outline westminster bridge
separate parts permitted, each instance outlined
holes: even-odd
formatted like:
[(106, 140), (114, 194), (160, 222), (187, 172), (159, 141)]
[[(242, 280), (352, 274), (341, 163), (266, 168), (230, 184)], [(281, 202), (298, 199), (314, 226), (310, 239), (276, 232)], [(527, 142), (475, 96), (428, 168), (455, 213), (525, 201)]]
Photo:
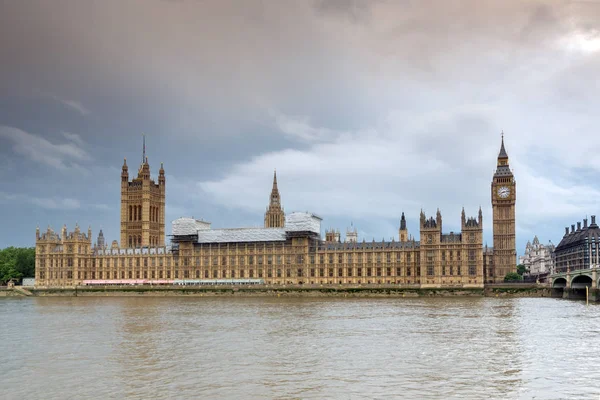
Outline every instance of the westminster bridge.
[(556, 273), (550, 276), (551, 285), (554, 295), (562, 293), (562, 297), (567, 298), (585, 298), (586, 294), (586, 287), (589, 292), (590, 300), (600, 300), (600, 294), (598, 289), (600, 286), (599, 278), (600, 280), (600, 265), (595, 265), (586, 269), (567, 270), (562, 272)]

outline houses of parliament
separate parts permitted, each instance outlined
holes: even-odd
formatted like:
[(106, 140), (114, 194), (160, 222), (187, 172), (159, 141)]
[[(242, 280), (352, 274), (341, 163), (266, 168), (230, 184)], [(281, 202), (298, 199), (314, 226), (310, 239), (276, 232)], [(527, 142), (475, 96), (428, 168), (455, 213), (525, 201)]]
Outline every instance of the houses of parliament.
[(76, 225), (74, 231), (68, 232), (65, 225), (58, 234), (49, 228), (44, 232), (36, 231), (36, 287), (74, 286), (96, 282), (102, 284), (128, 284), (135, 282), (154, 284), (169, 284), (183, 280), (251, 281), (267, 285), (395, 285), (419, 288), (439, 288), (450, 287), (481, 288), (486, 283), (502, 282), (506, 273), (516, 270), (515, 223), (516, 185), (502, 137), (496, 170), (491, 183), (491, 200), (493, 211), (493, 249), (483, 245), (483, 220), (481, 207), (475, 217), (467, 217), (464, 208), (460, 214), (461, 232), (443, 232), (443, 218), (439, 210), (433, 215), (420, 212), (418, 240), (408, 231), (404, 212), (400, 219), (398, 237), (390, 241), (359, 241), (356, 229), (349, 229), (343, 242), (338, 231), (328, 229), (323, 240), (321, 233), (321, 218), (311, 213), (285, 213), (275, 174), (262, 228), (212, 229), (210, 222), (181, 217), (173, 222), (170, 243), (165, 243), (165, 204), (166, 186), (165, 173), (162, 163), (156, 181), (152, 179), (148, 159), (144, 153), (135, 178), (130, 180), (127, 162), (123, 163), (121, 177), (120, 240), (107, 245), (101, 229), (94, 244), (91, 229), (84, 232)]

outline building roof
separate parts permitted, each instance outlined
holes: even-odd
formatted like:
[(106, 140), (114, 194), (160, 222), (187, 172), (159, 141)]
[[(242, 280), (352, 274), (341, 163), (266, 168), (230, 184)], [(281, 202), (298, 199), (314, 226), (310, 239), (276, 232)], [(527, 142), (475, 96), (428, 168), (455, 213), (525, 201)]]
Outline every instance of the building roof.
[(575, 229), (575, 225), (572, 225), (570, 232), (567, 232), (568, 228), (567, 226), (565, 234), (560, 242), (556, 247), (555, 251), (559, 252), (564, 249), (579, 245), (590, 239), (600, 242), (600, 228), (595, 221), (595, 216), (592, 216), (592, 223), (588, 226), (586, 218), (582, 227), (580, 222), (577, 223), (577, 229)]
[[(320, 235), (321, 225), (321, 218), (312, 213), (302, 212), (296, 212), (286, 215), (285, 226), (281, 228), (265, 228), (261, 227), (241, 228), (215, 229), (210, 229), (210, 225), (201, 221), (200, 225), (194, 223), (192, 219), (179, 219), (177, 228), (173, 225), (173, 236), (180, 236), (197, 235), (197, 243), (227, 243), (286, 241), (290, 233), (305, 232), (311, 234)], [(202, 229), (193, 230), (198, 227)]]
[(200, 230), (196, 233), (198, 234), (197, 243), (225, 243), (256, 242), (279, 241), (286, 241), (286, 228), (234, 228), (232, 229), (218, 229)]

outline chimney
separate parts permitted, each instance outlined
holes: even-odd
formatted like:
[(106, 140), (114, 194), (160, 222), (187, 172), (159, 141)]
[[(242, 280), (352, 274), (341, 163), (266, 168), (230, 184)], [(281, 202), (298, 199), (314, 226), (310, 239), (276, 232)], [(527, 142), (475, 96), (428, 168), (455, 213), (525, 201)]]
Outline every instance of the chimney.
[(569, 227), (565, 227), (565, 235), (566, 237), (569, 233)]
[(581, 229), (581, 222), (577, 222), (577, 231), (580, 231)]
[(584, 229), (588, 227), (588, 221), (586, 217), (583, 221), (584, 225), (583, 226)]
[(571, 233), (574, 233), (575, 229), (575, 225), (573, 223), (571, 226)]
[(591, 224), (594, 225), (596, 224), (596, 220), (595, 222), (596, 217), (597, 216), (593, 215), (591, 217)]

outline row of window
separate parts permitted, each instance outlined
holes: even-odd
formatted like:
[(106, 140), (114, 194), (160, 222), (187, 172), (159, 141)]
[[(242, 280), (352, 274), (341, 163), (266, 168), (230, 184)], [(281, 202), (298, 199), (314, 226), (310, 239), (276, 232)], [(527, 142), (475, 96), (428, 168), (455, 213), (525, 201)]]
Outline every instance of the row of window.
[[(302, 268), (292, 269), (251, 269), (247, 271), (243, 269), (238, 271), (232, 270), (195, 270), (173, 271), (169, 270), (133, 271), (77, 271), (77, 279), (171, 279), (172, 274), (174, 279), (182, 278), (247, 278), (279, 277), (315, 277), (368, 277), (375, 276), (379, 277), (392, 276), (421, 276), (421, 267), (406, 267), (405, 272), (401, 267), (393, 268), (389, 267), (385, 268), (378, 267), (374, 268), (311, 268), (306, 270)], [(65, 272), (67, 279), (72, 279), (73, 271), (55, 271), (49, 270), (49, 279), (63, 277)], [(461, 267), (455, 269), (451, 267), (447, 270), (442, 268), (442, 276), (461, 276)], [(476, 276), (476, 266), (468, 266), (468, 275)], [(427, 276), (434, 276), (434, 269), (427, 267)], [(40, 279), (45, 279), (46, 271), (41, 270)]]

